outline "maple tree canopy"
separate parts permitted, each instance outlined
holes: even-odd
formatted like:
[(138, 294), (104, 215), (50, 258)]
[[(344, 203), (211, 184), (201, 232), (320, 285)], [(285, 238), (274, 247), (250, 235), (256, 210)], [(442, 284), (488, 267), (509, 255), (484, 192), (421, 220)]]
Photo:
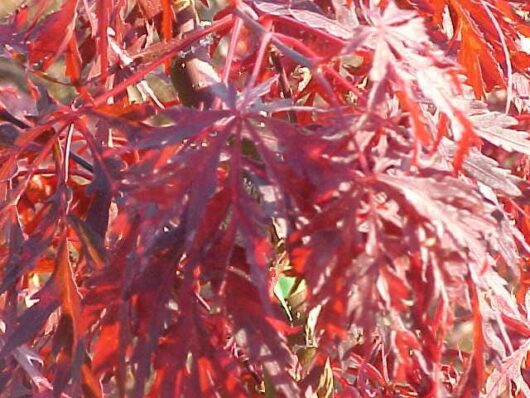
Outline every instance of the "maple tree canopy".
[(0, 397), (326, 397), (530, 397), (528, 352), (530, 348), (530, 3), (525, 0), (127, 0), (26, 0), (0, 4), (0, 136)]

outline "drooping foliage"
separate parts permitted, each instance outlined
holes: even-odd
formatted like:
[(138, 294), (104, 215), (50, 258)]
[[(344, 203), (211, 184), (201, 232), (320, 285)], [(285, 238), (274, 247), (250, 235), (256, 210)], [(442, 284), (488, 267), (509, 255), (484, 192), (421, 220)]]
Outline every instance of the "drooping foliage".
[(240, 0), (218, 2), (185, 0), (36, 0), (23, 3), (0, 24), (0, 118), (0, 395), (7, 397), (466, 397), (529, 396), (527, 357), (530, 346), (529, 256), (530, 234), (530, 7), (526, 0)]

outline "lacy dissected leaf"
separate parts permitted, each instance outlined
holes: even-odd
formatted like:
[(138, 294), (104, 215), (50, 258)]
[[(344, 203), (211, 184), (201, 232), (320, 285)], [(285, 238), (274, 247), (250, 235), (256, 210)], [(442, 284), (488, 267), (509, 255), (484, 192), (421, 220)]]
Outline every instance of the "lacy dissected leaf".
[[(190, 395), (212, 397), (224, 394), (236, 397), (244, 397), (248, 395), (240, 382), (241, 372), (234, 358), (224, 348), (222, 320), (215, 322), (215, 318), (208, 320), (207, 315), (201, 314), (196, 305), (191, 308), (186, 301), (187, 308), (183, 311), (177, 324), (172, 325), (165, 330), (156, 354), (155, 363), (156, 376), (152, 388), (149, 392), (150, 396), (159, 396), (166, 397)], [(186, 345), (181, 344), (177, 337), (184, 334), (188, 336)], [(216, 325), (221, 328), (215, 329)]]
[[(131, 362), (136, 365), (134, 375), (135, 381), (132, 397), (141, 397), (146, 383), (151, 371), (151, 363), (150, 358), (156, 347), (156, 344), (169, 310), (167, 304), (171, 296), (176, 274), (174, 267), (167, 266), (167, 260), (174, 264), (178, 261), (182, 254), (183, 246), (176, 245), (168, 250), (161, 249), (165, 256), (154, 260), (141, 272), (136, 274), (131, 286), (131, 290), (136, 296), (133, 306), (133, 310), (139, 321), (138, 328), (136, 332), (138, 340), (132, 355)], [(175, 243), (182, 239), (183, 228), (178, 228), (172, 233)]]
[(54, 391), (63, 391), (71, 378), (77, 391), (81, 391), (81, 379), (86, 394), (92, 397), (103, 397), (101, 387), (92, 374), (90, 367), (85, 358), (86, 354), (84, 341), (85, 325), (81, 316), (81, 297), (75, 279), (75, 275), (69, 259), (68, 243), (65, 239), (59, 246), (55, 272), (52, 276), (59, 287), (61, 300), (61, 315), (55, 336), (53, 349), (57, 359), (57, 366), (53, 383)]
[(449, 39), (451, 45), (456, 51), (458, 60), (466, 70), (468, 81), (473, 88), (476, 96), (481, 97), (496, 86), (505, 86), (510, 78), (509, 74), (513, 71), (522, 71), (526, 69), (529, 61), (528, 54), (522, 53), (507, 59), (507, 55), (518, 51), (518, 34), (526, 38), (530, 34), (527, 23), (521, 10), (521, 5), (517, 2), (502, 0), (491, 1), (487, 0), (478, 2), (470, 1), (439, 0), (432, 2), (421, 0), (409, 2), (423, 15), (430, 17), (435, 24), (440, 27), (444, 38)]
[(38, 259), (49, 247), (55, 235), (57, 224), (57, 213), (61, 211), (61, 205), (57, 196), (51, 200), (51, 203), (41, 208), (34, 220), (35, 226), (40, 233), (32, 235), (19, 244), (18, 250), (12, 253), (8, 259), (4, 269), (5, 271), (2, 277), (2, 282), (0, 286), (0, 291), (4, 291), (8, 288), (20, 277), (26, 272), (30, 271), (35, 265)]
[[(487, 235), (494, 232), (496, 227), (494, 218), (488, 212), (494, 212), (468, 185), (454, 178), (446, 177), (438, 180), (432, 179), (413, 178), (404, 176), (390, 175), (378, 176), (378, 180), (384, 183), (403, 194), (405, 199), (415, 210), (422, 217), (433, 224), (437, 228), (438, 239), (445, 239), (444, 231), (448, 232), (453, 240), (464, 249), (468, 249), (471, 256), (480, 262), (487, 253), (482, 241)], [(463, 217), (465, 213), (465, 222)]]
[(454, 160), (455, 169), (459, 169), (464, 157), (472, 146), (477, 143), (476, 134), (471, 123), (465, 116), (465, 107), (455, 104), (452, 99), (460, 90), (456, 82), (454, 65), (442, 61), (441, 53), (434, 48), (428, 37), (424, 22), (415, 12), (398, 8), (391, 2), (384, 12), (370, 15), (370, 25), (357, 27), (355, 35), (344, 48), (343, 52), (348, 53), (366, 48), (373, 51), (368, 76), (373, 83), (369, 99), (368, 105), (377, 109), (382, 100), (382, 90), (386, 88), (396, 93), (404, 110), (410, 114), (411, 123), (416, 139), (424, 145), (431, 143), (434, 127), (428, 122), (431, 118), (427, 107), (419, 103), (426, 99), (449, 118), (453, 134), (459, 145)]
[(139, 249), (137, 240), (139, 228), (138, 217), (130, 223), (123, 217), (115, 223), (113, 231), (123, 237), (113, 248), (107, 267), (101, 268), (87, 283), (87, 293), (83, 300), (83, 316), (86, 327), (90, 327), (96, 322), (100, 321), (100, 334), (94, 338), (92, 369), (96, 375), (101, 375), (117, 367), (116, 380), (120, 394), (124, 395), (127, 370), (126, 366), (129, 358), (126, 354), (126, 349), (131, 344), (130, 340), (132, 336), (129, 325), (131, 302), (123, 299), (131, 296), (127, 294), (130, 290), (134, 275), (130, 264), (126, 258)]
[(184, 139), (201, 137), (206, 132), (211, 132), (215, 123), (220, 121), (224, 118), (228, 117), (231, 113), (224, 111), (217, 111), (201, 112), (186, 108), (167, 111), (165, 115), (169, 117), (174, 122), (174, 126), (157, 128), (141, 139), (135, 147), (142, 149), (153, 147), (157, 147), (181, 143)]
[(34, 338), (36, 334), (40, 332), (49, 317), (57, 308), (60, 304), (57, 295), (57, 287), (54, 279), (50, 279), (43, 288), (36, 293), (32, 298), (40, 300), (36, 304), (29, 308), (18, 318), (17, 327), (8, 334), (7, 339), (0, 353), (5, 355), (18, 347)]
[(530, 341), (526, 341), (512, 353), (504, 359), (500, 365), (494, 369), (492, 373), (488, 378), (486, 385), (486, 392), (482, 396), (489, 397), (499, 397), (503, 392), (511, 390), (512, 383), (514, 383), (517, 389), (527, 396), (530, 395), (530, 388), (526, 382), (521, 372), (521, 366), (527, 355), (530, 348)]
[(525, 377), (530, 326), (522, 305), (528, 286), (528, 154), (529, 7), (524, 0), (347, 0), (264, 0), (237, 2), (146, 0), (47, 0), (26, 2), (0, 24), (0, 292), (1, 333), (0, 396), (130, 397), (365, 396), (465, 397), (528, 394)]
[(530, 156), (530, 136), (529, 132), (517, 130), (510, 128), (518, 124), (517, 119), (498, 112), (484, 112), (470, 115), (470, 119), (475, 125), (477, 134), (482, 138), (497, 146), (498, 146), (509, 152), (519, 152)]
[[(423, 45), (428, 42), (425, 27), (422, 20), (416, 13), (399, 9), (391, 2), (386, 10), (380, 15), (376, 14), (372, 15), (370, 21), (372, 26), (368, 27), (357, 28), (359, 30), (368, 32), (368, 35), (361, 35), (354, 38), (347, 48), (352, 49), (359, 46), (358, 40), (362, 37), (364, 42), (375, 50), (370, 76), (371, 80), (377, 82), (383, 80), (386, 76), (389, 67), (393, 68), (398, 65), (396, 55), (403, 57), (414, 51), (420, 50)], [(413, 63), (415, 59), (408, 61)], [(417, 61), (419, 56), (415, 56)]]
[(53, 388), (52, 384), (49, 381), (42, 373), (39, 368), (36, 364), (43, 365), (44, 361), (38, 354), (26, 346), (22, 345), (14, 350), (14, 356), (20, 365), (28, 375), (40, 391), (45, 389), (51, 391)]
[(73, 215), (69, 216), (69, 222), (75, 230), (83, 248), (83, 252), (87, 257), (91, 265), (96, 269), (102, 268), (106, 260), (106, 255), (103, 242), (100, 236), (99, 236), (87, 225), (84, 222)]
[[(509, 196), (517, 196), (521, 195), (521, 191), (517, 185), (521, 181), (512, 174), (510, 170), (503, 168), (493, 159), (481, 153), (475, 149), (471, 149), (463, 164), (463, 169), (467, 174), (483, 184), (497, 191), (499, 191)], [(442, 140), (444, 148), (447, 148), (448, 155), (452, 158), (455, 150), (455, 144), (447, 139)]]
[[(299, 394), (299, 389), (289, 373), (293, 369), (294, 363), (293, 355), (286, 346), (285, 337), (281, 330), (281, 321), (260, 316), (264, 311), (263, 304), (258, 300), (259, 294), (249, 279), (249, 269), (240, 250), (235, 250), (233, 261), (235, 269), (228, 277), (227, 282), (228, 293), (226, 299), (226, 308), (231, 317), (233, 331), (236, 342), (246, 350), (251, 361), (262, 366), (273, 384), (275, 389), (287, 396), (295, 396)], [(239, 297), (246, 297), (247, 299), (242, 301)]]
[[(333, 142), (327, 141), (324, 137), (280, 120), (256, 118), (247, 124), (251, 139), (256, 140), (255, 144), (263, 162), (268, 179), (267, 183), (279, 190), (274, 200), (278, 206), (289, 197), (300, 210), (309, 211), (308, 205), (338, 186), (337, 169), (327, 161), (325, 157), (333, 148)], [(278, 214), (285, 217), (285, 213), (278, 208)], [(283, 156), (291, 152), (294, 156)]]
[(66, 0), (60, 9), (47, 17), (45, 22), (39, 28), (38, 32), (34, 33), (34, 37), (29, 49), (30, 50), (29, 61), (32, 63), (39, 63), (44, 71), (49, 68), (56, 58), (66, 51), (69, 40), (74, 31), (74, 27), (76, 15), (76, 9), (78, 4), (78, 0)]
[(349, 27), (324, 15), (318, 6), (314, 5), (309, 2), (303, 2), (293, 3), (285, 1), (265, 1), (253, 1), (253, 4), (261, 11), (268, 14), (273, 15), (290, 16), (304, 25), (317, 29), (325, 31), (330, 34), (343, 39), (347, 39), (351, 38), (352, 32), (348, 29)]

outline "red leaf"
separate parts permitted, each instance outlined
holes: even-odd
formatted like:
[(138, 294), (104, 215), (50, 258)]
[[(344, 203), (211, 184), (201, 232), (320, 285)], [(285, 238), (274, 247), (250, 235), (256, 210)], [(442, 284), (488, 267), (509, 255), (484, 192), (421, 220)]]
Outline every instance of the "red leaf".
[(110, 0), (97, 0), (96, 7), (97, 25), (97, 40), (96, 44), (97, 48), (97, 53), (99, 57), (100, 67), (100, 72), (103, 78), (107, 77), (109, 66), (108, 45), (108, 38), (110, 25), (109, 17), (111, 9), (111, 4)]
[[(255, 286), (246, 280), (244, 275), (248, 273), (248, 266), (240, 249), (236, 249), (233, 260), (242, 275), (233, 273), (228, 277), (227, 286), (230, 292), (238, 292), (238, 294), (228, 294), (226, 298), (226, 305), (233, 318), (233, 333), (238, 344), (247, 349), (251, 361), (262, 365), (274, 384), (276, 389), (287, 396), (298, 396), (299, 390), (288, 371), (294, 364), (292, 355), (286, 347), (284, 336), (277, 331), (261, 314), (268, 312), (259, 299), (259, 295)], [(246, 300), (239, 299), (244, 296)]]
[(58, 11), (48, 16), (39, 29), (30, 45), (30, 50), (29, 61), (34, 64), (40, 62), (42, 70), (47, 70), (52, 64), (67, 48), (74, 30), (78, 0), (67, 0)]
[[(163, 40), (167, 42), (173, 37), (173, 25), (175, 18), (174, 12), (171, 6), (170, 0), (161, 0), (162, 10), (162, 34)], [(165, 63), (166, 73), (169, 73), (169, 69), (171, 65), (170, 59)]]

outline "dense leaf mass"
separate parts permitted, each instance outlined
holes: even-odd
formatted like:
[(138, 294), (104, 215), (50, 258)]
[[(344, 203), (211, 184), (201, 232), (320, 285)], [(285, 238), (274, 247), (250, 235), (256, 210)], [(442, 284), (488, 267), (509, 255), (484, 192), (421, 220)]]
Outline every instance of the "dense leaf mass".
[(0, 397), (10, 397), (529, 397), (530, 288), (530, 7), (526, 0), (203, 0), (28, 0), (0, 22)]

